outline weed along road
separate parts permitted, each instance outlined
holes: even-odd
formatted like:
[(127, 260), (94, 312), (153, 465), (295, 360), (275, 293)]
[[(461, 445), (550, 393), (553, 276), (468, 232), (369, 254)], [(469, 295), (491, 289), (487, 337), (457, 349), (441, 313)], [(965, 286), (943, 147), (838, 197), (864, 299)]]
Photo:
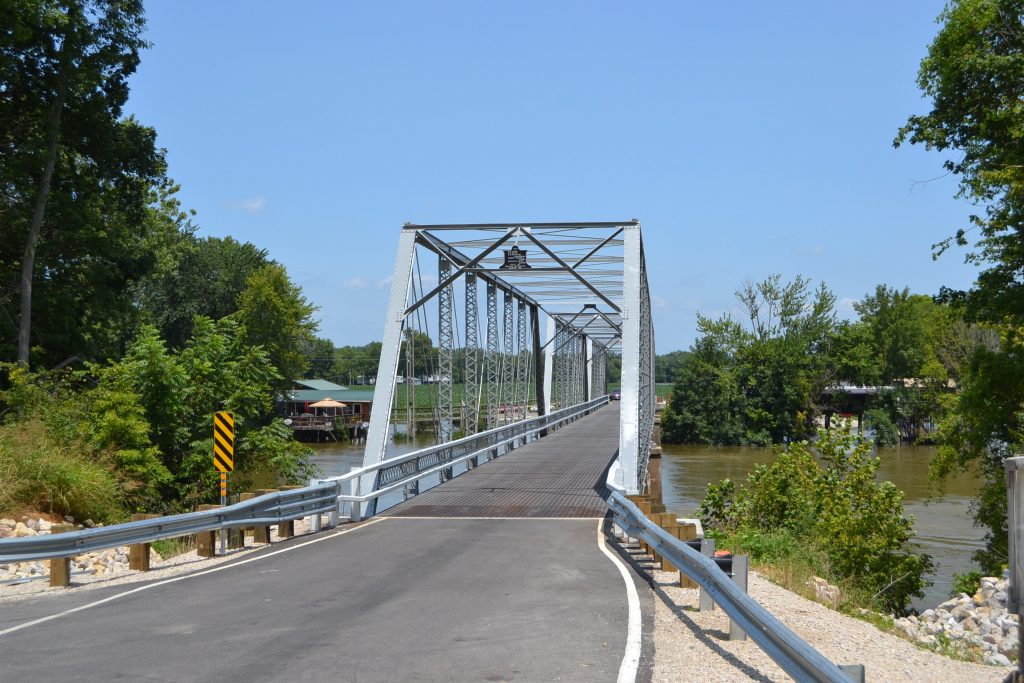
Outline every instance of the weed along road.
[[(415, 516), (401, 516), (401, 507), (364, 523), (287, 541), (211, 570), (152, 582), (60, 594), (4, 604), (0, 610), (0, 681), (72, 680), (247, 681), (305, 680), (374, 681), (417, 680), (476, 681), (616, 681), (625, 656), (640, 657), (640, 642), (626, 642), (631, 620), (638, 619), (636, 586), (643, 582), (604, 551), (602, 515), (592, 516), (594, 487), (612, 454), (581, 465), (578, 490), (562, 487), (559, 495), (577, 512), (560, 516), (558, 507), (528, 507), (523, 514), (553, 511), (545, 517), (508, 515), (509, 497), (516, 489), (536, 502), (536, 487), (523, 463), (544, 456), (530, 446), (467, 473), (413, 500)], [(424, 515), (431, 494), (443, 508), (442, 493), (455, 503), (460, 496), (472, 497), (474, 516), (459, 516), (454, 506), (434, 517)], [(537, 443), (553, 454), (572, 449), (573, 429), (565, 429)], [(618, 429), (613, 411), (602, 411), (577, 423), (584, 430)], [(640, 590), (639, 614), (650, 617), (650, 591)], [(501, 517), (485, 515), (489, 495), (506, 510)], [(499, 490), (490, 483), (503, 467), (507, 486)], [(640, 661), (641, 680), (648, 662)]]

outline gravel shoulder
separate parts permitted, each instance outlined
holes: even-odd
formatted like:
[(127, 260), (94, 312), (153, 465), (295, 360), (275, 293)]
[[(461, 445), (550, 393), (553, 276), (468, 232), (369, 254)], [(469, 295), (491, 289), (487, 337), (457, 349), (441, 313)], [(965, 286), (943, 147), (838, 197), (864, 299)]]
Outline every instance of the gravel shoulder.
[[(777, 586), (754, 572), (750, 572), (748, 593), (802, 638), (837, 664), (865, 664), (867, 682), (887, 683), (943, 681), (998, 683), (1013, 669), (957, 661), (922, 649), (899, 637), (879, 630), (871, 624), (845, 615)], [(706, 614), (698, 611), (698, 590), (678, 588), (678, 575), (648, 568), (654, 595), (654, 664), (652, 680), (657, 682), (712, 681), (719, 683), (750, 681), (791, 681), (789, 677), (752, 640), (728, 641), (728, 618), (720, 608)]]

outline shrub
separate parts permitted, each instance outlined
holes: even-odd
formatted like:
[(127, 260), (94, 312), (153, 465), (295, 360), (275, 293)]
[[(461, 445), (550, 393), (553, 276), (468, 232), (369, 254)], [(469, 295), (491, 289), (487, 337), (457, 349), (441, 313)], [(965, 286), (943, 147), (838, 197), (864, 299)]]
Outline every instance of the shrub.
[(874, 439), (876, 444), (882, 446), (891, 446), (899, 444), (899, 432), (897, 426), (890, 417), (887, 411), (881, 408), (873, 408), (865, 412), (865, 420), (867, 424), (874, 432)]
[(912, 521), (903, 515), (902, 492), (889, 482), (875, 482), (879, 459), (871, 456), (869, 443), (837, 432), (821, 431), (817, 445), (820, 462), (814, 458), (807, 443), (793, 443), (787, 452), (779, 452), (775, 463), (755, 467), (744, 484), (737, 487), (729, 479), (710, 486), (699, 511), (705, 526), (757, 558), (772, 561), (804, 555), (806, 563), (850, 587), (851, 591), (884, 608), (901, 611), (913, 596), (921, 595), (933, 566), (929, 556), (911, 551)]

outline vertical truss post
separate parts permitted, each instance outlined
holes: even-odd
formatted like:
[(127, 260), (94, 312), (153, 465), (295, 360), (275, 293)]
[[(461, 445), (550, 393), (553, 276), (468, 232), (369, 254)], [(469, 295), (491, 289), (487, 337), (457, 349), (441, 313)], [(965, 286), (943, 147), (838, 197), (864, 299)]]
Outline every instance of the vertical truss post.
[(594, 349), (593, 341), (589, 338), (585, 338), (585, 354), (586, 364), (584, 376), (585, 386), (584, 400), (588, 401), (592, 400), (595, 396), (593, 379), (594, 363), (593, 355)]
[(640, 341), (639, 432), (638, 482), (646, 481), (647, 466), (652, 445), (655, 411), (656, 390), (654, 370), (655, 356), (653, 326), (645, 261), (642, 242), (641, 240), (640, 279), (640, 305), (641, 314)]
[(406, 330), (406, 338), (405, 342), (406, 352), (406, 394), (407, 432), (410, 437), (414, 435), (416, 430), (415, 423), (415, 387), (414, 380), (415, 368), (414, 341), (410, 330)]
[(553, 385), (553, 398), (558, 410), (564, 409), (564, 347), (563, 323), (559, 320), (556, 320), (555, 325), (554, 340), (551, 345), (553, 352), (554, 371), (552, 379)]
[(503, 345), (501, 391), (501, 402), (504, 408), (503, 422), (507, 423), (511, 421), (508, 408), (514, 402), (513, 389), (513, 372), (515, 328), (514, 313), (514, 299), (512, 293), (505, 291), (503, 302)]
[(465, 277), (465, 322), (466, 326), (465, 337), (465, 384), (466, 422), (463, 426), (463, 430), (466, 435), (471, 435), (477, 432), (479, 423), (480, 387), (478, 371), (478, 310), (477, 277), (475, 273), (467, 273)]
[[(452, 429), (453, 390), (452, 381), (454, 336), (453, 331), (453, 293), (451, 285), (441, 289), (438, 295), (439, 321), (438, 350), (439, 355), (438, 372), (438, 408), (439, 418), (437, 439), (439, 444), (451, 441)], [(451, 276), (451, 262), (443, 256), (439, 256), (439, 281), (444, 282)]]
[[(438, 443), (445, 443), (452, 440), (453, 430), (453, 363), (454, 345), (453, 322), (453, 288), (449, 285), (440, 290), (438, 294), (439, 322), (438, 347), (439, 360), (438, 365), (438, 426), (437, 439)], [(439, 255), (439, 282), (444, 282), (450, 277), (452, 264), (447, 258)], [(453, 472), (451, 468), (446, 468), (440, 471), (440, 480), (443, 482), (452, 478)]]
[(518, 354), (516, 388), (516, 404), (519, 420), (526, 419), (529, 394), (529, 349), (528, 326), (526, 303), (520, 300), (517, 307), (518, 321)]
[(576, 401), (577, 404), (582, 403), (586, 400), (586, 376), (585, 372), (586, 368), (586, 336), (577, 333), (576, 338), (577, 347), (576, 364), (576, 381), (575, 385), (577, 394)]
[(488, 430), (498, 426), (499, 380), (499, 353), (498, 330), (497, 297), (497, 289), (494, 283), (488, 281), (486, 289), (487, 337), (487, 347), (485, 356), (487, 403), (486, 426)]
[(543, 389), (543, 414), (550, 414), (552, 407), (555, 366), (554, 352), (556, 343), (554, 340), (556, 336), (556, 322), (550, 315), (547, 320), (544, 354)]
[(638, 476), (641, 466), (641, 459), (649, 454), (641, 454), (640, 413), (641, 392), (640, 388), (641, 354), (641, 328), (643, 324), (641, 305), (641, 276), (642, 256), (640, 228), (638, 224), (624, 227), (624, 292), (622, 308), (622, 365), (620, 419), (620, 453), (622, 484), (628, 494), (642, 494), (645, 484)]
[[(539, 307), (535, 305), (530, 305), (530, 314), (531, 333), (533, 348), (532, 357), (535, 368), (534, 376), (537, 412), (538, 417), (546, 414), (546, 404), (545, 383), (546, 379), (544, 367), (541, 362), (542, 348), (539, 325)], [(541, 437), (546, 436), (546, 429), (540, 433)]]
[[(383, 460), (388, 439), (389, 426), (405, 318), (404, 312), (407, 305), (415, 252), (416, 233), (412, 230), (403, 230), (400, 236), (390, 295), (374, 394), (363, 462), (364, 466), (375, 464)], [(371, 491), (376, 474), (368, 474), (361, 478), (362, 491)]]

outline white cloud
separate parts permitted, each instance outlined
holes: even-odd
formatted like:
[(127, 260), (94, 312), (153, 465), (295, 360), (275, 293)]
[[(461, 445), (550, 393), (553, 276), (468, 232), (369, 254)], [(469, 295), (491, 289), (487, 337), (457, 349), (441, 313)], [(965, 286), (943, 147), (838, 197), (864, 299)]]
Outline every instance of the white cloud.
[(665, 309), (669, 308), (669, 302), (665, 298), (657, 296), (653, 296), (651, 299), (653, 307), (657, 309)]
[(859, 300), (847, 297), (846, 297), (841, 299), (840, 298), (838, 309), (841, 312), (847, 313), (851, 313), (855, 312), (854, 305)]
[(387, 276), (387, 277), (376, 282), (376, 288), (382, 289), (390, 286), (390, 285), (393, 280), (393, 276)]
[(265, 207), (267, 203), (267, 198), (263, 196), (255, 196), (253, 197), (230, 201), (224, 204), (229, 208), (239, 210), (252, 214), (260, 213)]
[(342, 287), (346, 289), (365, 289), (368, 285), (364, 278), (357, 276), (346, 281), (342, 283)]

